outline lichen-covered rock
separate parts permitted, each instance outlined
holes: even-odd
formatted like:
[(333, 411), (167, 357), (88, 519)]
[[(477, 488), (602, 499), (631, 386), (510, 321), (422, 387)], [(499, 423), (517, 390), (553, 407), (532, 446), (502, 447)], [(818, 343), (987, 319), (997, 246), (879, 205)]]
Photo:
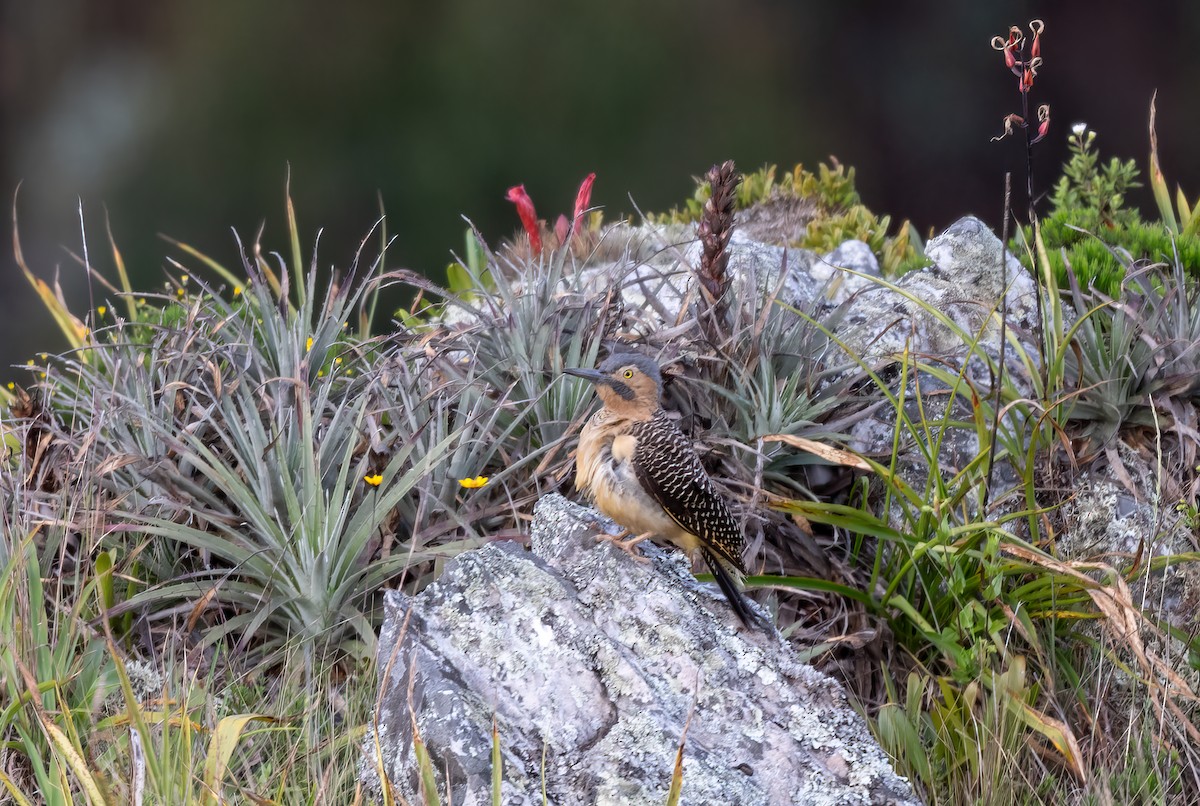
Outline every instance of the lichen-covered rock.
[[(626, 307), (658, 328), (675, 326), (685, 302), (695, 298), (695, 267), (700, 264), (702, 248), (691, 225), (629, 227), (619, 225), (605, 232), (605, 238), (614, 243), (625, 242), (631, 245), (612, 262), (598, 261), (581, 268), (580, 286), (596, 290), (616, 287)], [(734, 297), (759, 294), (762, 298), (779, 290), (779, 299), (790, 305), (806, 306), (820, 295), (828, 283), (829, 265), (816, 268), (820, 258), (810, 250), (760, 243), (735, 228), (728, 248), (729, 260), (727, 268)]]
[[(1031, 274), (1009, 253), (1006, 269), (1002, 269), (1000, 240), (977, 218), (965, 216), (927, 244), (926, 254), (934, 264), (889, 282), (870, 286), (848, 301), (838, 334), (849, 351), (877, 366), (906, 354), (944, 370), (941, 377), (922, 371), (908, 372), (908, 388), (901, 393), (910, 422), (971, 422), (977, 412), (973, 394), (993, 395), (992, 367), (1000, 360), (1000, 297), (1006, 293), (1010, 334), (1034, 334), (1037, 315), (1036, 288)], [(952, 477), (978, 458), (981, 448), (977, 429), (956, 427), (939, 434), (936, 472)], [(896, 413), (887, 407), (853, 425), (851, 446), (862, 453), (890, 453), (895, 439)], [(1032, 394), (1025, 363), (1010, 343), (1005, 352), (1006, 382), (1024, 393)], [(898, 468), (902, 478), (920, 490), (932, 470), (916, 451)], [(1001, 461), (993, 468), (993, 501), (1022, 481), (1010, 463)], [(1016, 410), (1007, 410), (1001, 426), (1017, 433), (1023, 429)], [(1031, 343), (1022, 347), (1027, 354), (1037, 354)], [(1010, 498), (1007, 507), (1016, 508), (1020, 499)], [(960, 366), (966, 382), (958, 381)]]
[[(1135, 602), (1185, 634), (1194, 634), (1200, 626), (1200, 569), (1196, 563), (1183, 561), (1156, 567), (1153, 558), (1185, 556), (1196, 549), (1196, 537), (1191, 527), (1175, 508), (1181, 492), (1161, 489), (1170, 481), (1156, 477), (1157, 461), (1120, 442), (1115, 445), (1113, 458), (1120, 466), (1094, 467), (1072, 480), (1071, 494), (1064, 498), (1060, 511), (1063, 527), (1056, 535), (1055, 554), (1066, 560), (1109, 562), (1124, 569), (1135, 565), (1138, 572), (1127, 579)], [(1200, 676), (1187, 664), (1187, 647), (1178, 645), (1168, 655), (1181, 660), (1176, 671), (1192, 681), (1200, 682)]]
[[(1032, 276), (1010, 252), (1007, 256), (1006, 270), (1001, 263), (1001, 241), (978, 219), (970, 215), (959, 220), (940, 235), (930, 240), (925, 251), (934, 264), (924, 269), (908, 273), (894, 282), (895, 288), (883, 285), (868, 290), (855, 299), (843, 325), (842, 338), (849, 348), (865, 359), (876, 360), (902, 353), (907, 348), (912, 354), (966, 358), (971, 341), (979, 338), (979, 346), (994, 357), (998, 354), (1000, 298), (1007, 288), (1008, 323), (1033, 333), (1037, 312), (1036, 287)], [(1008, 363), (1013, 372), (1022, 372), (1022, 365), (1009, 350)], [(987, 382), (983, 371), (979, 379)]]
[(881, 276), (878, 260), (868, 244), (858, 240), (850, 240), (844, 242), (835, 249), (815, 262), (810, 272), (814, 278), (827, 284), (824, 294), (826, 303), (840, 304), (859, 292), (878, 285), (872, 278)]
[(715, 588), (697, 583), (681, 555), (644, 544), (650, 563), (640, 563), (594, 536), (612, 524), (554, 494), (542, 499), (535, 510), (531, 553), (510, 542), (493, 544), (452, 560), (439, 580), (414, 599), (391, 593), (379, 646), (382, 694), (376, 732), (365, 742), (364, 779), (377, 788), (379, 768), (405, 798), (417, 798), (417, 769), (413, 746), (414, 724), (431, 756), (443, 798), (448, 786), (455, 804), (490, 804), (492, 725), (495, 719), (503, 762), (503, 803), (518, 804), (554, 804), (663, 804), (666, 799), (679, 743), (684, 745), (682, 802), (697, 804), (917, 804), (909, 784), (898, 777), (837, 683), (802, 663), (779, 635), (744, 631)]

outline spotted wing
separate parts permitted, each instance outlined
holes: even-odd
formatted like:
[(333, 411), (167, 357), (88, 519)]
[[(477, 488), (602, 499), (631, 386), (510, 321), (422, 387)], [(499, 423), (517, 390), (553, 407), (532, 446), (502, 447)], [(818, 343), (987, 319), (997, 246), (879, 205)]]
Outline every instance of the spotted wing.
[(745, 573), (741, 555), (744, 543), (742, 532), (727, 505), (716, 489), (688, 440), (671, 420), (660, 410), (649, 420), (634, 424), (631, 432), (637, 441), (633, 456), (634, 469), (643, 487), (681, 528), (696, 536), (721, 560), (729, 564), (740, 573)]

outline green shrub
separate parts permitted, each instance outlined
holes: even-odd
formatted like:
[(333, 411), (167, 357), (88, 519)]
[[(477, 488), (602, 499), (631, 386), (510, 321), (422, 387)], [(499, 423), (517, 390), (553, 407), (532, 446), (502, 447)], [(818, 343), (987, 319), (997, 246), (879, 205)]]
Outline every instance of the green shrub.
[[(1200, 273), (1200, 239), (1186, 234), (1176, 234), (1163, 224), (1144, 221), (1136, 209), (1125, 205), (1129, 190), (1141, 187), (1140, 172), (1132, 160), (1123, 162), (1115, 157), (1103, 164), (1094, 146), (1097, 134), (1081, 125), (1073, 130), (1068, 140), (1071, 155), (1051, 195), (1051, 212), (1039, 225), (1048, 255), (1061, 287), (1067, 287), (1067, 264), (1083, 288), (1095, 287), (1100, 292), (1111, 296), (1119, 294), (1127, 263), (1144, 261), (1173, 263), (1177, 249), (1181, 261), (1194, 274)], [(1026, 242), (1031, 242), (1031, 232), (1026, 228)], [(1013, 250), (1020, 254), (1015, 241)]]

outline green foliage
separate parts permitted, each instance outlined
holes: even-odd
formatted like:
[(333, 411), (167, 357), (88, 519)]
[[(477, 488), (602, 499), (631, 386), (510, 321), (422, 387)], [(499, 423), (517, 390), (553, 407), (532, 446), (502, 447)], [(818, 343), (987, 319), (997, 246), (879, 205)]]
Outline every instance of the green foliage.
[[(343, 721), (364, 722), (372, 706), (366, 688), (355, 689), (340, 713), (318, 706), (331, 685), (329, 668), (320, 669), (306, 690), (294, 682), (306, 673), (298, 656), (286, 659), (280, 675), (224, 688), (219, 663), (198, 671), (174, 659), (185, 657), (185, 647), (166, 644), (158, 666), (132, 659), (107, 642), (103, 627), (103, 567), (78, 565), (66, 573), (54, 564), (68, 530), (60, 526), (31, 530), (0, 570), (0, 617), (26, 628), (0, 634), (0, 736), (4, 736), (4, 768), (0, 773), (0, 787), (15, 803), (76, 804), (160, 803), (205, 804), (233, 800), (253, 792), (273, 796), (277, 802), (302, 802), (314, 794), (308, 781), (318, 782), (332, 802), (349, 802), (354, 793), (359, 749), (354, 741), (346, 741)], [(28, 527), (29, 518), (17, 510), (13, 526)], [(298, 774), (289, 767), (299, 763), (312, 765)], [(64, 604), (68, 609), (43, 608), (43, 602)], [(275, 716), (242, 709), (275, 709)], [(55, 586), (43, 587), (41, 579), (57, 579)]]
[(1068, 139), (1071, 155), (1051, 196), (1052, 211), (1041, 223), (1041, 233), (1060, 286), (1067, 286), (1067, 268), (1068, 264), (1083, 287), (1093, 286), (1103, 294), (1118, 294), (1127, 264), (1133, 261), (1173, 262), (1176, 249), (1185, 266), (1200, 267), (1200, 240), (1194, 233), (1180, 232), (1172, 217), (1166, 226), (1145, 222), (1136, 209), (1126, 206), (1125, 201), (1130, 189), (1141, 187), (1140, 173), (1133, 160), (1123, 162), (1115, 157), (1103, 164), (1095, 147), (1096, 132), (1078, 126)]
[[(770, 282), (746, 277), (712, 343), (691, 338), (693, 322), (657, 329), (583, 268), (574, 249), (492, 252), (473, 230), (444, 290), (406, 273), (323, 286), (293, 265), (300, 246), (289, 207), (292, 267), (255, 257), (236, 274), (187, 247), (164, 293), (138, 300), (127, 287), (110, 289), (125, 314), (75, 318), (49, 288), (42, 299), (78, 344), (67, 356), (39, 361), (20, 424), (0, 423), (8, 456), (0, 467), (6, 529), (0, 541), (0, 620), (29, 626), (0, 637), (0, 739), (26, 778), (0, 780), (14, 796), (59, 803), (131, 801), (133, 743), (146, 753), (149, 802), (352, 800), (359, 738), (370, 713), (377, 594), (387, 584), (415, 591), (435, 578), (444, 560), (493, 536), (515, 533), (536, 497), (569, 479), (571, 439), (593, 398), (589, 385), (561, 374), (565, 366), (589, 366), (630, 333), (667, 363), (666, 398), (746, 522), (763, 574), (748, 581), (768, 589), (785, 630), (854, 623), (887, 664), (840, 636), (808, 650), (860, 697), (883, 745), (932, 803), (1047, 802), (1079, 788), (1121, 802), (1188, 794), (1181, 771), (1196, 765), (1196, 751), (1156, 726), (1183, 732), (1190, 691), (1159, 685), (1160, 659), (1122, 654), (1148, 626), (1119, 568), (1061, 561), (1046, 551), (1046, 502), (1039, 475), (1061, 445), (1106, 445), (1157, 426), (1160, 439), (1186, 438), (1200, 394), (1200, 292), (1186, 277), (1190, 248), (1182, 240), (1170, 276), (1148, 271), (1129, 254), (1154, 245), (1154, 232), (1122, 204), (1132, 176), (1126, 164), (1101, 168), (1082, 139), (1061, 196), (1135, 241), (1128, 253), (1081, 237), (1071, 254), (1113, 259), (1125, 288), (1119, 296), (1088, 292), (1066, 274), (1077, 316), (1066, 310), (1045, 241), (1030, 241), (1046, 289), (1044, 354), (1033, 356), (1010, 330), (1011, 361), (1026, 366), (1033, 389), (1018, 387), (972, 334), (927, 304), (922, 313), (958, 335), (970, 359), (1003, 380), (998, 397), (926, 356), (902, 355), (886, 371), (853, 357), (839, 340), (840, 312), (783, 306)], [(817, 212), (804, 236), (833, 248), (844, 236), (864, 239), (894, 269), (919, 260), (907, 225), (894, 235), (857, 200), (851, 171), (822, 166), (820, 173), (757, 171), (740, 188), (739, 206), (783, 197), (811, 199)], [(839, 466), (826, 449), (862, 418), (883, 408), (894, 413), (894, 451)], [(409, 282), (429, 296), (391, 339), (371, 338), (368, 321), (379, 282)], [(141, 687), (134, 616), (150, 625), (181, 624), (186, 643), (154, 631), (158, 683)], [(1097, 681), (1116, 670), (1131, 700), (1156, 707), (1114, 709)], [(1123, 757), (1091, 726), (1116, 723), (1136, 745)], [(992, 491), (988, 460), (994, 456), (1018, 475), (1013, 490)], [(1076, 232), (1052, 215), (1045, 232), (1063, 238)], [(493, 732), (493, 793), (500, 783), (499, 735)], [(427, 754), (425, 797), (438, 798)], [(211, 271), (225, 284), (214, 289), (198, 278)], [(948, 462), (948, 445), (972, 447)]]
[(482, 388), (501, 391), (514, 404), (499, 407), (495, 432), (511, 440), (503, 449), (514, 460), (530, 461), (556, 445), (570, 428), (578, 412), (585, 407), (591, 390), (585, 382), (562, 378), (563, 367), (595, 365), (603, 339), (616, 327), (616, 313), (605, 290), (585, 287), (578, 273), (567, 270), (568, 255), (561, 252), (531, 259), (531, 266), (520, 268), (508, 258), (493, 255), (490, 280), (472, 273), (470, 324), (449, 341), (472, 355)]
[[(1120, 742), (1097, 740), (1090, 728), (1099, 718), (1118, 720), (1132, 736), (1163, 735), (1152, 709), (1112, 707), (1086, 684), (1124, 670), (1133, 703), (1165, 695), (1151, 671), (1160, 662), (1136, 637), (1135, 669), (1124, 654), (1131, 637), (1123, 624), (1143, 617), (1121, 573), (1104, 565), (1060, 561), (1020, 535), (1043, 535), (1044, 492), (1038, 481), (1065, 433), (1098, 443), (1153, 419), (1152, 405), (1162, 422), (1193, 422), (1198, 339), (1195, 285), (1186, 285), (1181, 264), (1172, 276), (1136, 275), (1126, 281), (1130, 288), (1119, 301), (1094, 300), (1089, 311), (1076, 284), (1072, 291), (1080, 313), (1072, 325), (1039, 241), (1035, 248), (1048, 281), (1046, 354), (1028, 356), (1015, 338), (1009, 344), (1039, 386), (1034, 395), (1006, 383), (998, 400), (973, 388), (966, 378), (918, 356), (902, 356), (895, 381), (868, 373), (895, 413), (895, 452), (860, 480), (847, 504), (795, 500), (781, 506), (787, 511), (851, 534), (856, 567), (872, 569), (861, 590), (872, 592), (868, 608), (886, 622), (908, 662), (897, 661), (885, 676), (885, 703), (873, 722), (880, 742), (931, 803), (1053, 803), (1083, 779), (1096, 802), (1111, 802), (1112, 793), (1181, 792), (1180, 757), (1196, 759), (1186, 740), (1172, 742), (1168, 753), (1123, 755)], [(960, 331), (943, 313), (923, 304), (924, 313), (957, 332), (969, 355), (996, 369), (975, 335)], [(989, 494), (988, 453), (1017, 471), (1016, 488)], [(944, 459), (943, 447), (973, 439), (979, 446), (965, 466)], [(1172, 730), (1191, 730), (1196, 709), (1185, 706)], [(892, 682), (897, 667), (908, 669), (902, 688)], [(1097, 629), (1108, 638), (1101, 647), (1091, 638)], [(1096, 753), (1111, 753), (1116, 762), (1097, 762)], [(999, 508), (989, 503), (1001, 494), (1009, 502)], [(1097, 782), (1096, 765), (1110, 777)]]
[[(64, 443), (87, 436), (97, 447), (95, 458), (78, 469), (81, 479), (96, 471), (94, 464), (111, 455), (125, 457), (125, 464), (104, 474), (104, 500), (135, 534), (152, 540), (153, 550), (138, 553), (141, 564), (159, 583), (136, 593), (125, 606), (161, 608), (210, 585), (231, 611), (222, 626), (206, 633), (206, 645), (232, 635), (271, 665), (294, 644), (319, 654), (356, 645), (367, 653), (374, 640), (369, 614), (374, 590), (404, 569), (405, 555), (372, 560), (373, 543), (400, 499), (445, 455), (445, 443), (417, 455), (410, 424), (382, 419), (375, 412), (395, 408), (396, 388), (383, 382), (380, 363), (366, 363), (342, 334), (359, 297), (347, 287), (331, 288), (315, 312), (310, 305), (318, 298), (311, 286), (294, 315), (283, 315), (261, 275), (249, 266), (253, 280), (235, 303), (203, 290), (182, 305), (183, 319), (149, 327), (153, 338), (141, 342), (135, 326), (120, 322), (102, 331), (86, 362), (67, 357), (50, 390), (49, 403), (64, 414)], [(384, 483), (377, 491), (362, 482), (370, 473), (381, 473)], [(134, 545), (118, 541), (123, 564)]]
[(1184, 239), (1200, 238), (1200, 198), (1194, 203), (1190, 203), (1181, 188), (1177, 186), (1173, 207), (1166, 179), (1163, 173), (1159, 158), (1156, 124), (1156, 92), (1151, 101), (1149, 116), (1149, 132), (1151, 148), (1150, 161), (1150, 183), (1164, 225), (1173, 233), (1180, 235)]
[(846, 209), (840, 213), (815, 218), (809, 223), (806, 236), (800, 245), (819, 253), (831, 252), (847, 240), (859, 240), (867, 243), (879, 260), (883, 276), (895, 277), (920, 266), (929, 265), (920, 248), (920, 239), (914, 227), (906, 220), (894, 235), (888, 234), (891, 224), (890, 216), (875, 217), (865, 206), (860, 204)]
[(1173, 274), (1162, 278), (1130, 270), (1122, 296), (1114, 300), (1096, 292), (1084, 294), (1071, 273), (1071, 297), (1079, 317), (1069, 335), (1075, 348), (1066, 355), (1067, 383), (1075, 389), (1064, 409), (1065, 419), (1075, 425), (1079, 436), (1097, 446), (1108, 444), (1117, 433), (1156, 428), (1161, 423), (1173, 419), (1188, 420), (1187, 413), (1200, 399), (1200, 287), (1186, 276), (1181, 262), (1175, 261)]
[(1036, 691), (1026, 680), (1026, 660), (1018, 655), (1011, 658), (1006, 669), (988, 673), (977, 682), (960, 688), (945, 679), (911, 671), (902, 692), (888, 682), (888, 703), (879, 712), (876, 731), (881, 744), (928, 795), (931, 802), (1020, 803), (1029, 796), (1029, 802), (1037, 802), (1033, 787), (1043, 787), (1048, 779), (1040, 764), (1032, 770), (1012, 770), (1010, 760), (1019, 757), (1026, 739), (1026, 725), (1020, 714), (1036, 697)]
[[(446, 289), (450, 295), (470, 303), (474, 298), (477, 285), (487, 292), (495, 289), (487, 263), (488, 258), (486, 247), (473, 229), (467, 228), (464, 236), (465, 250), (461, 262), (448, 264), (445, 271), (447, 280)], [(410, 329), (426, 328), (446, 311), (447, 302), (436, 303), (428, 302), (420, 294), (409, 309), (399, 308), (395, 313), (400, 322)]]
[(1140, 172), (1133, 160), (1122, 162), (1115, 157), (1103, 166), (1099, 166), (1099, 154), (1092, 149), (1097, 135), (1095, 131), (1078, 128), (1067, 138), (1071, 155), (1063, 170), (1063, 175), (1055, 186), (1051, 199), (1053, 212), (1079, 211), (1095, 217), (1096, 225), (1109, 229), (1127, 226), (1140, 220), (1136, 210), (1124, 208), (1125, 197), (1130, 189), (1143, 186), (1139, 180)]
[[(96, 582), (79, 569), (63, 575), (50, 567), (53, 554), (44, 550), (63, 548), (67, 530), (61, 526), (43, 530), (21, 513), (14, 500), (10, 499), (3, 537), (6, 561), (0, 571), (0, 617), (8, 624), (21, 627), (0, 632), (0, 732), (6, 752), (22, 760), (18, 763), (6, 763), (4, 771), (23, 770), (25, 780), (5, 780), (8, 791), (24, 792), (26, 799), (51, 804), (69, 804), (74, 786), (108, 800), (109, 782), (81, 765), (80, 737), (89, 733), (94, 705), (113, 685), (112, 669), (105, 664), (103, 642), (83, 626), (95, 615)], [(66, 611), (49, 613), (43, 606), (46, 596), (64, 603)], [(48, 590), (43, 587), (43, 579), (54, 580)]]
[[(811, 199), (828, 210), (843, 210), (859, 204), (860, 199), (854, 185), (854, 170), (835, 162), (832, 168), (821, 162), (815, 175), (799, 164), (779, 178), (777, 165), (767, 165), (756, 171), (744, 174), (735, 194), (735, 209), (743, 210), (780, 196)], [(705, 203), (711, 195), (711, 185), (696, 178), (696, 189), (692, 197), (686, 200), (682, 209), (676, 208), (661, 216), (650, 216), (657, 223), (691, 223), (699, 220)]]
[(779, 302), (773, 293), (762, 291), (756, 295), (743, 295), (730, 330), (733, 335), (721, 361), (699, 376), (700, 394), (694, 384), (667, 394), (673, 406), (689, 413), (693, 421), (706, 424), (712, 438), (736, 446), (758, 446), (753, 465), (735, 456), (721, 463), (719, 475), (746, 485), (761, 485), (792, 495), (813, 496), (808, 484), (809, 471), (824, 464), (819, 458), (776, 437), (793, 437), (829, 443), (845, 442), (844, 435), (827, 424), (835, 415), (841, 418), (841, 427), (848, 427), (856, 414), (876, 400), (872, 395), (853, 386), (862, 379), (851, 362), (834, 360), (838, 354), (829, 335), (841, 320), (841, 312), (822, 313), (817, 309), (801, 312)]

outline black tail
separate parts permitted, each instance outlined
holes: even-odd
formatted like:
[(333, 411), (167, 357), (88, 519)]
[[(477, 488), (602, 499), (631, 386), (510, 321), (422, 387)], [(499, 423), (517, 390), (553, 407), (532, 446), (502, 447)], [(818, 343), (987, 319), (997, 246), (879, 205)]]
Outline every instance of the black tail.
[(702, 554), (717, 583), (742, 625), (748, 628), (757, 628), (769, 631), (770, 626), (764, 618), (753, 610), (747, 599), (738, 586), (730, 572), (720, 560), (711, 552), (703, 549)]

